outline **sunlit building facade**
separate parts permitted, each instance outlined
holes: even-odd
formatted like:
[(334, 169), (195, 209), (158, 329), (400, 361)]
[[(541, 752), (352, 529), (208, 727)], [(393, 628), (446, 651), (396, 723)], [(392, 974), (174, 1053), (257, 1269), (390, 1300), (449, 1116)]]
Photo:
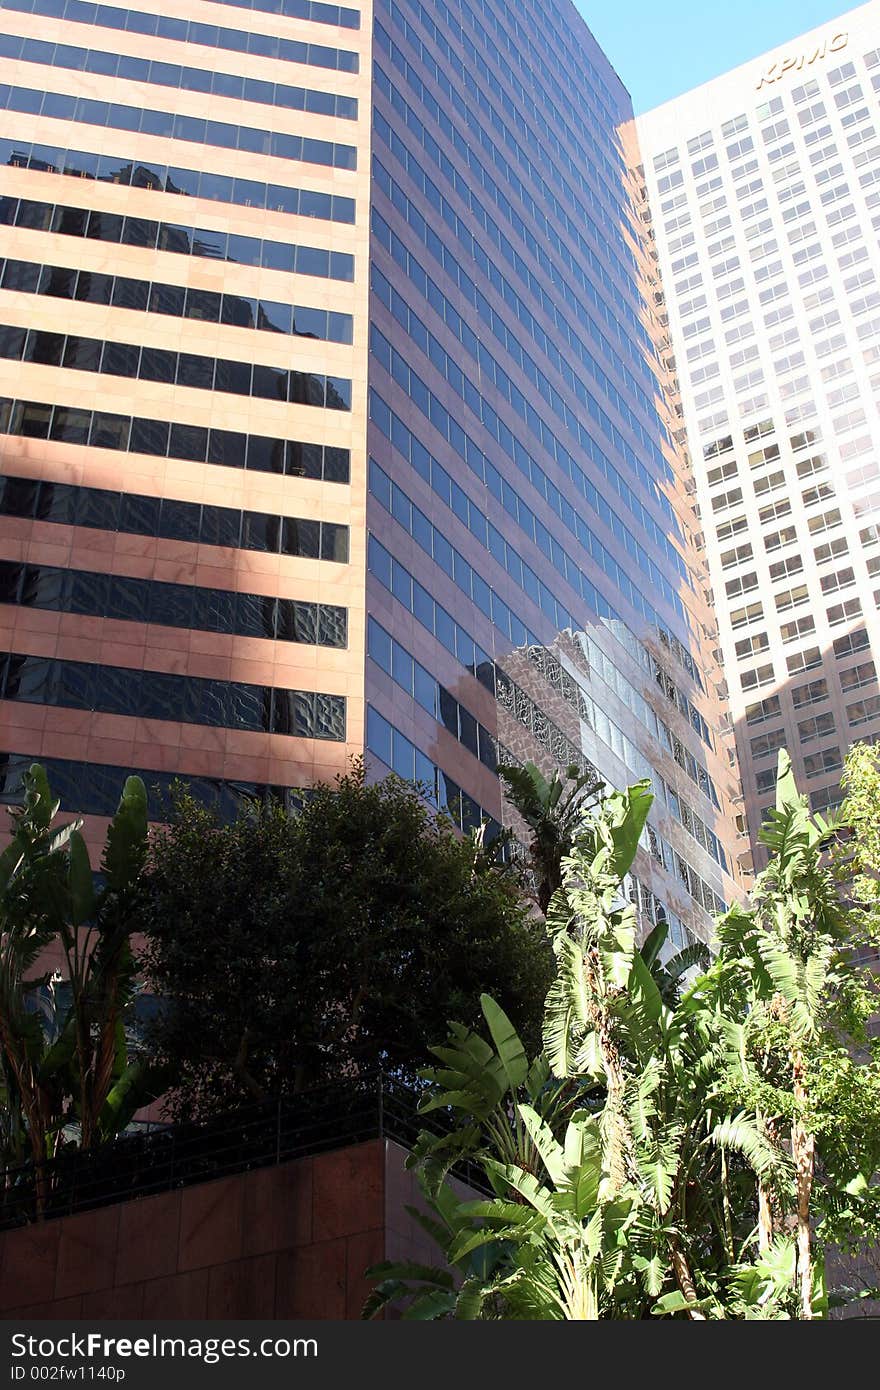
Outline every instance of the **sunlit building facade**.
[(69, 809), (106, 816), (124, 770), (139, 768), (158, 789), (181, 773), (222, 803), (331, 776), (364, 751), (375, 776), (389, 769), (421, 783), (427, 797), (466, 830), (485, 820), (491, 833), (510, 818), (496, 772), (500, 760), (586, 768), (613, 786), (650, 776), (657, 797), (632, 886), (647, 921), (665, 913), (677, 942), (709, 935), (710, 915), (738, 891), (731, 830), (737, 779), (724, 740), (705, 591), (655, 337), (641, 224), (620, 133), (632, 110), (620, 81), (568, 0), (399, 0), (345, 8), (303, 0), (240, 4), (185, 0), (170, 19), (150, 0), (133, 10), (54, 0), (0, 0), (0, 259), (0, 361), (4, 652), (2, 721), (8, 798), (29, 759), (47, 761)]
[(764, 809), (772, 801), (778, 748), (787, 746), (802, 786), (819, 812), (837, 804), (842, 761), (851, 742), (879, 735), (880, 462), (878, 458), (880, 377), (880, 6), (871, 2), (643, 116), (637, 124), (664, 304), (666, 335), (662, 353), (676, 369), (681, 388), (681, 436), (688, 444), (711, 579), (746, 801), (740, 828), (755, 842)]

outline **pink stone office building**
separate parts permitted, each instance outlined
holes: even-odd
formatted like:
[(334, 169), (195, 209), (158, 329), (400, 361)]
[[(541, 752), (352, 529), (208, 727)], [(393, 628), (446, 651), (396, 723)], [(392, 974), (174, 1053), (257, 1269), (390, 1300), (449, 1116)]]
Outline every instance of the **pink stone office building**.
[(647, 922), (665, 913), (676, 943), (710, 934), (710, 915), (739, 891), (733, 822), (738, 784), (722, 725), (712, 617), (661, 367), (642, 222), (619, 131), (632, 114), (628, 94), (569, 0), (386, 0), (347, 6), (300, 0), (156, 0), (96, 5), (79, 0), (0, 0), (0, 796), (14, 800), (29, 761), (45, 762), (66, 809), (83, 813), (97, 841), (128, 770), (140, 770), (157, 799), (176, 774), (231, 812), (239, 798), (334, 777), (355, 753), (413, 780), (463, 828), (506, 819), (496, 767), (505, 758), (590, 767), (613, 786), (651, 776), (657, 796), (631, 888)]

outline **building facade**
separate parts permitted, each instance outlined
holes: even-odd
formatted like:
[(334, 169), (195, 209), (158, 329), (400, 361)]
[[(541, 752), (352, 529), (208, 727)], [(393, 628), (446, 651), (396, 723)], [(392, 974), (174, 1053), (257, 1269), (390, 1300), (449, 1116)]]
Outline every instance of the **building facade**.
[(737, 893), (731, 826), (737, 782), (725, 745), (705, 593), (655, 339), (643, 239), (619, 129), (632, 115), (626, 92), (569, 0), (384, 0), (350, 9), (302, 0), (241, 4), (186, 0), (169, 21), (152, 0), (132, 10), (55, 0), (0, 0), (0, 102), (4, 103), (0, 300), (5, 651), (3, 721), (7, 798), (32, 757), (47, 762), (69, 808), (105, 816), (125, 768), (141, 768), (151, 786), (181, 772), (221, 799), (331, 776), (364, 750), (373, 770), (411, 777), (463, 828), (509, 821), (496, 772), (499, 761), (534, 759), (544, 770), (576, 764), (616, 786), (650, 775), (657, 796), (632, 887), (648, 921), (664, 911), (677, 941), (708, 935), (711, 914)]
[(880, 589), (880, 472), (877, 413), (880, 396), (880, 5), (872, 2), (645, 115), (637, 123), (643, 175), (662, 286), (656, 304), (665, 317), (664, 355), (680, 379), (680, 438), (687, 441), (718, 620), (719, 638), (747, 805), (740, 827), (754, 847), (764, 808), (772, 802), (778, 748), (786, 746), (815, 811), (836, 805), (843, 759), (850, 743), (880, 734), (880, 688), (877, 681)]
[(370, 90), (370, 17), (337, 5), (192, 3), (99, 6), (53, 0), (5, 0), (0, 9), (0, 196), (0, 454), (2, 458), (3, 742), (11, 785), (32, 757), (45, 761), (65, 805), (102, 818), (113, 810), (124, 770), (144, 769), (151, 787), (166, 787), (176, 772), (196, 779), (204, 793), (231, 807), (239, 791), (300, 784), (336, 774), (363, 742), (364, 532)]

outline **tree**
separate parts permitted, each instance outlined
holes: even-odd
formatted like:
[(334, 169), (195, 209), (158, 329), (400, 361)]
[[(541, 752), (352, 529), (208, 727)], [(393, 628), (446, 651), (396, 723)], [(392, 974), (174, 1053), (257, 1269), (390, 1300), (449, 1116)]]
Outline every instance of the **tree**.
[[(742, 1097), (754, 1103), (767, 1138), (786, 1142), (796, 1169), (793, 1193), (759, 1194), (761, 1246), (766, 1249), (793, 1223), (796, 1232), (795, 1273), (800, 1318), (815, 1317), (823, 1270), (814, 1252), (846, 1233), (839, 1218), (843, 1206), (848, 1222), (875, 1243), (880, 1235), (877, 1201), (871, 1187), (880, 1155), (877, 1102), (880, 1097), (880, 1066), (868, 1050), (867, 1021), (877, 1005), (872, 980), (854, 962), (853, 943), (862, 936), (862, 913), (851, 908), (840, 890), (839, 857), (859, 853), (859, 820), (831, 822), (811, 813), (807, 799), (798, 793), (785, 750), (779, 756), (776, 803), (768, 814), (759, 836), (770, 851), (769, 865), (756, 881), (749, 910), (731, 912), (717, 926), (723, 952), (741, 994), (740, 1062), (731, 1079)], [(839, 840), (842, 831), (856, 832), (843, 849)], [(866, 1053), (858, 1066), (854, 1060), (858, 1051)]]
[(539, 1034), (541, 1004), (551, 976), (550, 953), (542, 933), (531, 923), (512, 869), (495, 863), (475, 838), (461, 838), (448, 821), (435, 816), (413, 788), (393, 777), (369, 786), (360, 763), (334, 783), (303, 792), (301, 809), (291, 814), (276, 806), (248, 808), (230, 825), (180, 793), (153, 839), (147, 877), (145, 971), (164, 1004), (156, 1036), (158, 1051), (178, 1078), (171, 1113), (202, 1118), (242, 1100), (287, 1094), (316, 1083), (385, 1069), (412, 1075), (422, 1059), (425, 1036), (437, 1035), (450, 1015), (476, 1022), (481, 991), (491, 988), (533, 1042)]
[[(12, 809), (13, 837), (0, 858), (0, 1072), (6, 1112), (7, 1161), (21, 1160), (28, 1151), (36, 1166), (38, 1208), (43, 1210), (48, 1192), (43, 1163), (68, 1143), (86, 1149), (118, 1134), (141, 1104), (154, 1097), (158, 1080), (143, 1057), (129, 1057), (125, 1018), (136, 991), (131, 937), (137, 926), (147, 834), (146, 795), (140, 778), (128, 778), (109, 830), (101, 863), (102, 885), (95, 888), (89, 856), (77, 822), (56, 826), (59, 803), (53, 800), (44, 769), (35, 763), (25, 776), (23, 805)], [(30, 974), (52, 950), (64, 964), (59, 978), (47, 971)]]
[[(796, 793), (787, 756), (780, 759), (776, 806), (763, 831), (772, 856), (749, 908), (730, 912), (718, 923), (718, 957), (683, 995), (665, 999), (636, 943), (635, 912), (621, 892), (652, 799), (645, 783), (613, 795), (583, 817), (546, 918), (558, 969), (545, 1006), (544, 1055), (530, 1064), (514, 1030), (490, 999), (483, 1002), (492, 1041), (456, 1027), (445, 1047), (432, 1049), (443, 1066), (424, 1075), (434, 1088), (422, 1111), (441, 1108), (456, 1120), (451, 1135), (424, 1133), (415, 1152), (446, 1258), (465, 1276), (454, 1298), (423, 1271), (385, 1265), (374, 1272), (381, 1281), (367, 1312), (408, 1296), (415, 1316), (591, 1318), (681, 1314), (689, 1318), (811, 1318), (827, 1311), (821, 1248), (855, 1217), (860, 1233), (878, 1240), (877, 1168), (880, 1151), (877, 1062), (856, 1066), (846, 1046), (862, 1029), (871, 998), (847, 963), (848, 928), (827, 860), (828, 828)], [(452, 1203), (445, 1174), (464, 1157), (477, 1167), (493, 1197)], [(481, 1270), (462, 1267), (478, 1249), (486, 1252)]]
[(592, 772), (581, 772), (576, 764), (569, 766), (563, 775), (556, 769), (549, 781), (532, 762), (520, 766), (502, 766), (498, 769), (512, 804), (531, 832), (529, 852), (536, 883), (536, 898), (541, 912), (546, 914), (551, 897), (562, 883), (562, 861), (570, 854), (573, 840), (583, 812), (600, 791), (601, 784)]

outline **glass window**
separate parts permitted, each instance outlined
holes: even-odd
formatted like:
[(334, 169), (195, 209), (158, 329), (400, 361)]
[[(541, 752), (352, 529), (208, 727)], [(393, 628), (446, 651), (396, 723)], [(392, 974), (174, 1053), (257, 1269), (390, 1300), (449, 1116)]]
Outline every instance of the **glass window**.
[(48, 438), (52, 407), (47, 404), (26, 401), (16, 403), (12, 411), (10, 421), (10, 433), (21, 435), (25, 437)]
[(78, 276), (76, 294), (77, 300), (108, 305), (111, 301), (113, 282), (113, 277), (109, 275), (81, 270)]
[(41, 274), (38, 292), (49, 296), (70, 299), (74, 299), (77, 271), (63, 267), (44, 266)]
[(251, 394), (256, 397), (281, 400), (287, 400), (288, 373), (275, 368), (255, 364), (253, 368), (253, 382)]
[(185, 255), (191, 254), (191, 228), (162, 223), (159, 230), (158, 249)]
[(200, 229), (193, 232), (192, 254), (204, 258), (221, 260), (225, 258), (228, 239), (226, 234), (222, 232), (214, 232)]
[(285, 455), (284, 442), (267, 437), (251, 436), (247, 446), (247, 469), (283, 474), (285, 470)]
[(0, 357), (15, 360), (21, 359), (24, 351), (26, 336), (26, 330), (22, 328), (0, 325)]
[[(231, 233), (228, 237), (228, 248), (225, 254), (228, 259), (237, 263), (256, 266), (261, 265), (261, 254), (264, 244), (258, 238)], [(285, 250), (292, 253), (292, 247), (284, 247)]]
[(247, 435), (237, 432), (212, 429), (209, 434), (208, 461), (215, 464), (238, 467), (244, 467), (246, 450), (248, 442)]
[(94, 210), (89, 215), (88, 225), (86, 234), (88, 238), (117, 243), (121, 241), (124, 223), (124, 219), (121, 215)]
[(114, 449), (124, 451), (128, 449), (131, 426), (130, 417), (103, 412), (94, 412), (89, 439), (90, 446)]
[(169, 452), (170, 456), (185, 460), (204, 461), (207, 453), (208, 435), (207, 428), (181, 424), (171, 425)]
[(142, 418), (135, 418), (132, 422), (130, 445), (131, 451), (157, 456), (166, 456), (168, 451), (168, 443), (170, 426), (167, 422)]
[(209, 506), (203, 509), (200, 539), (203, 544), (237, 548), (240, 543), (242, 524), (242, 515), (240, 511), (230, 508)]
[(31, 331), (28, 336), (25, 348), (24, 360), (55, 366), (61, 365), (64, 350), (65, 338), (63, 334), (44, 331)]
[(138, 373), (140, 350), (138, 346), (131, 344), (105, 342), (101, 362), (101, 369), (104, 373), (117, 376), (136, 377)]
[(115, 279), (112, 297), (112, 304), (117, 307), (121, 307), (136, 310), (146, 310), (148, 303), (149, 286), (147, 282), (129, 277), (120, 276)]
[(119, 524), (119, 530), (140, 535), (154, 536), (158, 534), (161, 503), (161, 498), (127, 494), (122, 494)]
[(67, 340), (63, 358), (63, 366), (93, 372), (98, 372), (100, 367), (102, 345), (100, 340), (70, 336)]
[(267, 300), (259, 301), (256, 326), (258, 329), (286, 334), (291, 334), (293, 320), (293, 310), (291, 305)]
[(221, 323), (248, 328), (253, 328), (256, 324), (258, 300), (237, 295), (223, 294), (222, 299)]
[(251, 394), (251, 365), (248, 363), (223, 359), (218, 359), (215, 370), (214, 386), (216, 390), (247, 396)]
[(177, 360), (177, 354), (163, 349), (144, 347), (142, 351), (140, 367), (138, 375), (143, 379), (155, 380), (160, 382), (173, 383), (175, 379)]
[(191, 542), (198, 541), (201, 527), (201, 509), (199, 505), (163, 498), (161, 505), (160, 533), (166, 538)]
[(186, 291), (185, 317), (215, 323), (220, 321), (221, 294), (205, 290), (190, 288)]
[(151, 312), (171, 315), (182, 318), (186, 301), (186, 291), (183, 287), (163, 284), (153, 284), (150, 289), (149, 308)]
[(5, 262), (3, 266), (2, 287), (7, 290), (36, 293), (41, 274), (41, 268), (38, 264), (10, 259)]
[(177, 384), (200, 389), (211, 390), (213, 385), (214, 371), (214, 359), (197, 354), (180, 353), (178, 358), (177, 375)]

